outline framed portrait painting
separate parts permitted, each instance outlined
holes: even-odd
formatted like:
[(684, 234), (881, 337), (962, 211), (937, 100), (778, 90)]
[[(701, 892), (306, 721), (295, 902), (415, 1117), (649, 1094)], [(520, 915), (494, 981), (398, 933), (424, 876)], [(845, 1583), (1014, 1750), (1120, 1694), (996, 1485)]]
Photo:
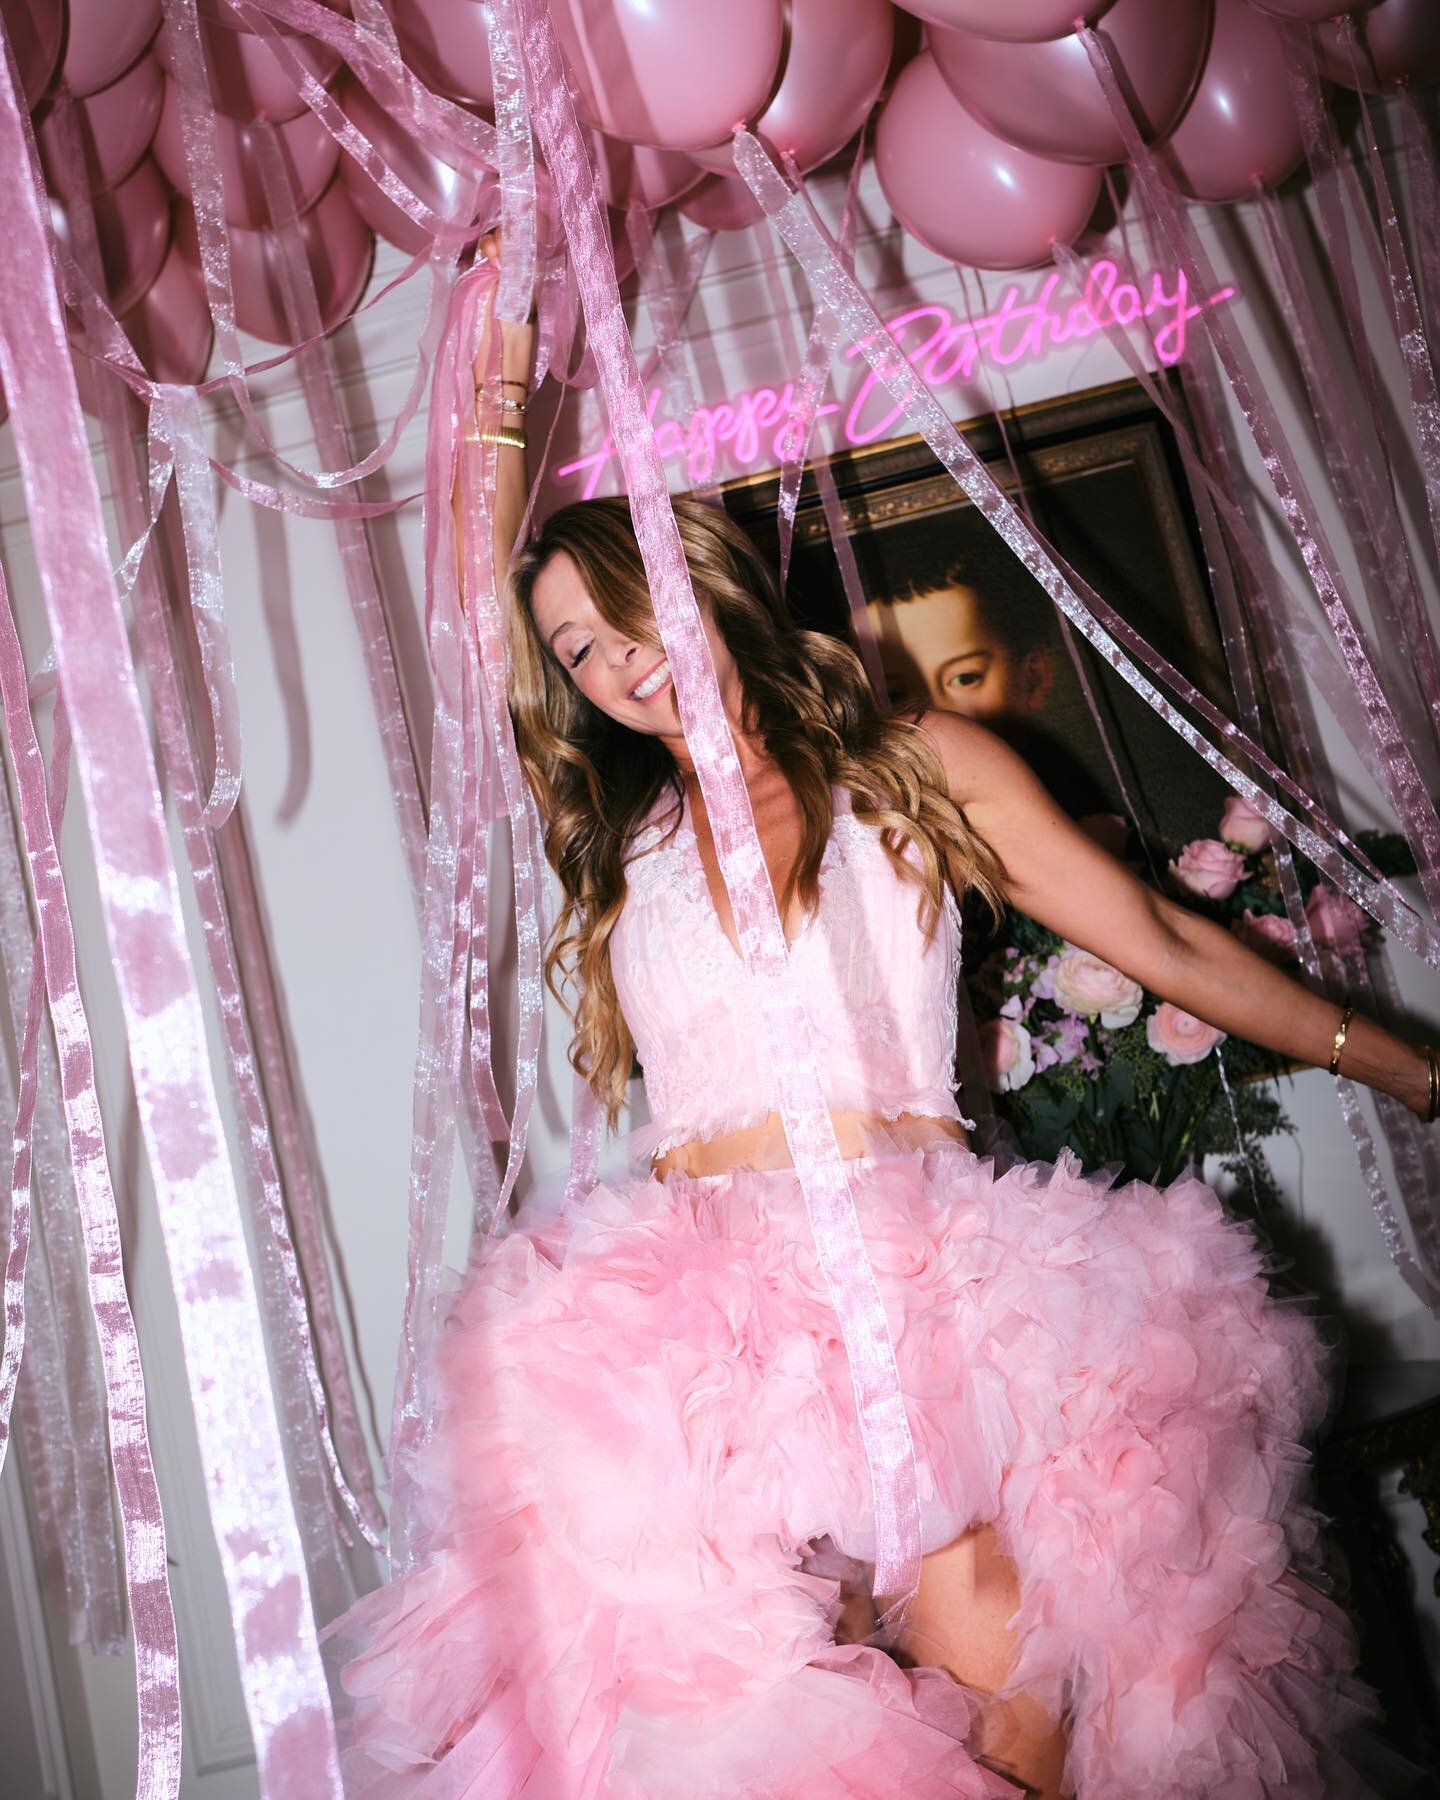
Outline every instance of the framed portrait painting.
[[(1153, 852), (1173, 852), (1191, 838), (1212, 836), (1227, 790), (1209, 768), (1085, 642), (917, 437), (844, 453), (830, 463), (892, 698), (969, 714), (997, 730), (1019, 748), (1072, 816), (1130, 813)], [(1234, 711), (1187, 490), (1170, 429), (1136, 384), (1127, 382), (1006, 415), (1004, 436), (994, 418), (961, 427), (998, 482), (1029, 511), (1044, 538), (1143, 636), (1225, 711)], [(797, 511), (789, 592), (797, 618), (807, 626), (849, 636), (849, 613), (814, 476), (808, 470)], [(779, 478), (772, 474), (731, 484), (723, 493), (727, 510), (773, 551)]]

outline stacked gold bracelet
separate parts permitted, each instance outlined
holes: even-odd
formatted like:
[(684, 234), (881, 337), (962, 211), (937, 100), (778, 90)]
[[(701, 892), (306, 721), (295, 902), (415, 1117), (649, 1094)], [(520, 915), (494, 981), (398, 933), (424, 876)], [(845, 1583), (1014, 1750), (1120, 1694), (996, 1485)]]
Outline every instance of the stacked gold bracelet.
[[(528, 393), (528, 387), (522, 382), (509, 377), (500, 382), (501, 393), (491, 393), (490, 398), (497, 403), (503, 416), (509, 415), (522, 422), (514, 427), (504, 423), (492, 430), (483, 429), (467, 434), (467, 441), (474, 443), (490, 443), (523, 451), (528, 447), (523, 422), (527, 410), (525, 401), (513, 399), (502, 391), (507, 386), (517, 387), (524, 393)], [(477, 394), (477, 403), (483, 396), (483, 390)]]

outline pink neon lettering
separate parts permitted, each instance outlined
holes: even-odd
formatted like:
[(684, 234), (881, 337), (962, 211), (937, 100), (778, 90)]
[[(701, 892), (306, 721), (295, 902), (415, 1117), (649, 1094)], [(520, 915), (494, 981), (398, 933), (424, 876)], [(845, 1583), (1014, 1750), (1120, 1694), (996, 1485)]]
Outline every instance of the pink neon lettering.
[[(1113, 323), (1124, 327), (1145, 323), (1159, 363), (1170, 367), (1184, 355), (1189, 322), (1206, 308), (1230, 301), (1238, 290), (1228, 285), (1201, 302), (1193, 300), (1183, 271), (1151, 271), (1141, 284), (1121, 280), (1117, 263), (1105, 257), (1090, 264), (1082, 298), (1057, 309), (1055, 297), (1062, 276), (1052, 270), (1027, 297), (1019, 282), (1007, 285), (995, 310), (980, 319), (960, 320), (941, 303), (923, 303), (896, 314), (886, 325), (902, 355), (933, 390), (973, 379), (984, 364), (1006, 369), (1043, 356), (1056, 347), (1092, 337)], [(663, 394), (658, 386), (647, 394), (647, 410), (662, 458), (683, 458), (692, 481), (712, 475), (722, 452), (736, 469), (754, 468), (767, 453), (776, 464), (783, 462), (800, 426), (794, 410), (794, 383), (741, 390), (713, 406), (700, 406), (683, 429), (675, 420), (656, 421)], [(882, 440), (904, 410), (890, 403), (869, 367), (848, 402), (828, 402), (817, 409), (817, 418), (845, 411), (839, 433), (854, 447)], [(583, 496), (592, 498), (616, 453), (608, 429), (596, 449), (557, 468), (557, 481), (583, 478)], [(846, 350), (847, 361), (858, 357), (858, 345)]]

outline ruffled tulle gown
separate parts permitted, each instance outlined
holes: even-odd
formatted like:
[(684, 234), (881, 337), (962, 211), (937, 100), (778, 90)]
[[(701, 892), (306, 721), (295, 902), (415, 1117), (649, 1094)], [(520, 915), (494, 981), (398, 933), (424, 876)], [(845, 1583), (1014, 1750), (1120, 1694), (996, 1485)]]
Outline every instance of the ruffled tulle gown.
[[(350, 1697), (348, 1793), (421, 1800), (818, 1800), (829, 1795), (918, 1800), (1016, 1793), (971, 1753), (976, 1700), (939, 1670), (904, 1669), (877, 1647), (835, 1643), (842, 1573), (874, 1558), (874, 1511), (847, 1360), (793, 1172), (744, 1168), (709, 1177), (636, 1175), (512, 1226), (457, 1295), (440, 1350), (438, 1428), (420, 1475), (428, 1555), (416, 1571), (362, 1600), (335, 1633)], [(1326, 1360), (1305, 1314), (1270, 1298), (1257, 1245), (1199, 1180), (1115, 1188), (1071, 1159), (1000, 1170), (953, 1140), (906, 1150), (877, 1130), (850, 1181), (887, 1313), (918, 1461), (926, 1551), (988, 1521), (1020, 1574), (1016, 1689), (1032, 1690), (1070, 1721), (1069, 1782), (1084, 1800), (1237, 1800), (1368, 1793), (1340, 1746), (1367, 1707), (1346, 1619), (1316, 1583), (1318, 1521), (1305, 1500), (1306, 1438), (1327, 1402)], [(950, 1118), (959, 936), (953, 911), (927, 940), (916, 919), (916, 892), (841, 799), (822, 871), (820, 908), (792, 950), (833, 1107), (872, 1118)], [(773, 1083), (743, 966), (713, 911), (689, 818), (638, 843), (613, 952), (617, 985), (645, 1067), (655, 1151), (754, 1123), (773, 1109)]]

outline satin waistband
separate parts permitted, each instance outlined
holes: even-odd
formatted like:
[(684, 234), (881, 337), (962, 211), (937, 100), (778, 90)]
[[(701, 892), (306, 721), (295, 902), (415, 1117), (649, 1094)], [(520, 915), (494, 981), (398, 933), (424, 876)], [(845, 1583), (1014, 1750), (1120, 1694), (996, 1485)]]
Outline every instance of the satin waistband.
[[(764, 1172), (792, 1168), (793, 1162), (779, 1114), (772, 1113), (760, 1124), (708, 1139), (696, 1139), (675, 1147), (654, 1159), (651, 1171), (661, 1182), (673, 1176), (710, 1177), (742, 1169)], [(881, 1153), (907, 1153), (944, 1143), (967, 1147), (969, 1140), (964, 1122), (957, 1118), (911, 1114), (892, 1119), (849, 1109), (830, 1114), (843, 1159), (857, 1160)]]

